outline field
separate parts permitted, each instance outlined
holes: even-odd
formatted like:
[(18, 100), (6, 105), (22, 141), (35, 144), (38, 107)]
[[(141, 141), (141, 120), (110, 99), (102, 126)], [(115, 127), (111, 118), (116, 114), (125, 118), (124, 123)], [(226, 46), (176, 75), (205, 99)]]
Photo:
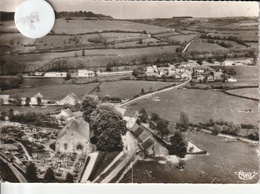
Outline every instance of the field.
[(217, 44), (213, 44), (204, 42), (200, 42), (196, 41), (193, 44), (192, 42), (188, 48), (188, 51), (208, 51), (210, 52), (220, 50), (227, 50), (227, 49)]
[(177, 41), (181, 43), (188, 42), (197, 37), (199, 35), (195, 34), (190, 34), (186, 35), (177, 35), (171, 36), (170, 35), (169, 40), (173, 41)]
[(243, 123), (248, 124), (252, 124), (256, 125), (258, 121), (258, 102), (237, 97), (230, 96), (219, 91), (211, 90), (182, 89), (173, 90), (155, 95), (146, 99), (143, 99), (131, 105), (127, 106), (132, 109), (140, 110), (140, 108), (145, 108), (149, 114), (153, 113), (158, 113), (161, 117), (166, 119), (171, 122), (178, 122), (180, 117), (180, 112), (186, 112), (189, 118), (190, 122), (194, 123), (198, 123), (200, 122), (204, 123), (209, 121), (209, 119), (217, 120), (222, 119), (225, 121), (232, 121), (235, 123), (239, 124)]
[[(223, 137), (215, 136), (201, 132), (193, 132), (188, 134), (187, 135), (187, 139), (203, 150), (206, 150), (209, 154), (205, 155), (193, 156), (186, 155), (186, 164), (183, 172), (176, 168), (176, 163), (168, 157), (155, 159), (150, 161), (138, 161), (133, 168), (133, 177), (134, 183), (220, 183), (242, 183), (246, 184), (253, 183), (257, 183), (259, 176), (256, 176), (250, 180), (241, 180), (236, 173), (242, 170), (245, 172), (259, 172), (258, 144), (254, 145), (238, 141), (234, 142), (228, 141)], [(129, 171), (121, 181), (123, 183), (131, 183), (131, 171)], [(158, 162), (162, 160), (167, 160), (165, 165)]]
[(238, 37), (243, 40), (246, 41), (256, 41), (257, 43), (258, 39), (258, 34), (257, 30), (243, 30), (245, 31), (239, 30), (231, 30), (229, 31), (220, 31), (216, 33), (211, 33), (208, 35), (214, 36), (218, 36), (223, 38), (224, 37), (234, 36)]
[(244, 88), (240, 89), (237, 89), (229, 90), (226, 92), (233, 94), (246, 97), (257, 99), (259, 99), (259, 89), (257, 88)]
[(142, 89), (144, 89), (145, 92), (148, 92), (151, 87), (153, 91), (154, 90), (164, 87), (168, 85), (171, 85), (171, 83), (164, 82), (150, 81), (117, 81), (115, 82), (103, 82), (100, 87), (100, 92), (96, 92), (97, 95), (101, 96), (105, 96), (118, 97), (122, 99), (127, 99), (131, 98), (136, 95), (140, 94)]
[[(87, 94), (95, 88), (98, 84), (99, 83), (93, 83), (81, 85), (64, 84), (60, 84), (58, 80), (55, 84), (50, 79), (50, 81), (46, 81), (45, 84), (39, 83), (41, 84), (36, 84), (38, 83), (47, 80), (45, 79), (32, 79), (29, 81), (25, 81), (24, 85), (22, 88), (16, 89), (12, 89), (1, 92), (1, 94), (18, 95), (21, 97), (31, 97), (35, 95), (40, 92), (43, 96), (43, 99), (50, 100), (60, 100), (65, 97), (65, 96), (71, 92), (75, 93), (80, 99), (86, 94)], [(48, 82), (50, 83), (52, 84), (48, 84)]]
[[(92, 32), (101, 32), (105, 30), (108, 31), (113, 31), (117, 30), (124, 31), (128, 31), (132, 32), (137, 31), (142, 31), (146, 30), (148, 32), (152, 33), (156, 33), (165, 31), (169, 31), (169, 29), (164, 27), (155, 26), (144, 24), (126, 21), (110, 20), (69, 20), (68, 22), (64, 19), (59, 19), (55, 21), (55, 25), (53, 29), (53, 31), (57, 34), (76, 34)], [(78, 27), (81, 26), (80, 28)]]

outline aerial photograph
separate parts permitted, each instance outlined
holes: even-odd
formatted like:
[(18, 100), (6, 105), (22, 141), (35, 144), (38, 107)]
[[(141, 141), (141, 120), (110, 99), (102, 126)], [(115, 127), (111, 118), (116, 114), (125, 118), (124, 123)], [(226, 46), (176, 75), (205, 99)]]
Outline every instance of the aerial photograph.
[[(253, 184), (259, 183), (259, 117), (258, 113), (259, 97), (259, 42), (258, 31), (259, 7), (258, 2), (252, 2), (130, 1), (96, 1), (48, 0), (55, 13), (55, 25), (47, 35), (40, 38), (29, 38), (20, 33), (14, 20), (15, 12), (21, 0), (0, 0), (0, 182), (23, 183), (163, 183)], [(43, 16), (28, 12), (23, 25), (27, 25), (32, 30), (36, 30)]]

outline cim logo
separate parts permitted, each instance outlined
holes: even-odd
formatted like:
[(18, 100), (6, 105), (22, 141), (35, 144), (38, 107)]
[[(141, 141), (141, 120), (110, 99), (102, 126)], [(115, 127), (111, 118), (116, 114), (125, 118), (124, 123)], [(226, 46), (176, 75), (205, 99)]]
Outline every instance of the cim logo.
[(242, 171), (236, 172), (233, 174), (238, 175), (238, 177), (242, 180), (250, 180), (254, 178), (258, 173), (254, 172), (256, 171), (252, 172), (245, 172), (241, 170)]

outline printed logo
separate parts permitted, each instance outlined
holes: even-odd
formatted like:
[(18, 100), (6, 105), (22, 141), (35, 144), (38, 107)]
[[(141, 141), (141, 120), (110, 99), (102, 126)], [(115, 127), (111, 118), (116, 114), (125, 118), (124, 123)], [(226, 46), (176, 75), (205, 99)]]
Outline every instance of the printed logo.
[(245, 172), (242, 170), (238, 172), (233, 173), (236, 175), (238, 175), (238, 177), (242, 180), (250, 180), (254, 178), (258, 173), (254, 172), (256, 171), (252, 172)]

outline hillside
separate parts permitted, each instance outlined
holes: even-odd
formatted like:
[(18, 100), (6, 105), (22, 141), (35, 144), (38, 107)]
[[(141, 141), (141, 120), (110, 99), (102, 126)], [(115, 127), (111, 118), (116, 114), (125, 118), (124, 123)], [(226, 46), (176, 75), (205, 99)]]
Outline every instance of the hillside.
[[(83, 11), (79, 11), (71, 12), (64, 11), (62, 12), (55, 12), (56, 18), (56, 19), (65, 18), (70, 19), (77, 18), (81, 18), (81, 17), (89, 19), (114, 19), (110, 16), (109, 16), (101, 14), (96, 14), (92, 12)], [(10, 21), (14, 20), (14, 12), (0, 12), (0, 21)]]

